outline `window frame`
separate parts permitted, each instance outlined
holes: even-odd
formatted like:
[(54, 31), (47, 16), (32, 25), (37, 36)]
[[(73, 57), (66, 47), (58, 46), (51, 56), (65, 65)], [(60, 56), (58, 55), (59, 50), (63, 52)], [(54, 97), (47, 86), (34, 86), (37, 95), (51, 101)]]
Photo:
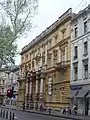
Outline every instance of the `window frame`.
[(85, 21), (84, 24), (84, 33), (87, 33), (88, 32), (88, 28), (87, 21)]
[[(78, 77), (78, 63), (74, 63), (73, 65), (74, 73), (74, 77), (73, 75), (75, 81), (76, 79), (77, 81)], [(75, 72), (76, 70), (77, 72)], [(76, 73), (77, 73), (77, 74), (76, 75)]]
[(74, 49), (74, 59), (77, 59), (78, 57), (78, 46), (75, 46)]
[[(84, 53), (85, 55), (88, 54), (88, 42), (86, 42), (88, 41), (84, 42)], [(87, 46), (86, 47), (86, 45), (87, 45)]]
[[(84, 65), (84, 79), (87, 79), (88, 78), (88, 64)], [(86, 66), (87, 66), (87, 67)], [(86, 68), (85, 67), (86, 67)], [(87, 68), (87, 69), (86, 69)]]
[(74, 28), (75, 34), (75, 38), (79, 37), (78, 36), (78, 27), (76, 27)]

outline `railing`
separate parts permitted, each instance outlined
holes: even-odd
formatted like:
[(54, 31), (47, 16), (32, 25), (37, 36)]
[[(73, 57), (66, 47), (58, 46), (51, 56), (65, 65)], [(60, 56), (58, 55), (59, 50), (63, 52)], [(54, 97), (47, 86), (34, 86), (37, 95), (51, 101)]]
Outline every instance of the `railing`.
[(65, 69), (66, 68), (67, 68), (70, 63), (70, 61), (61, 61), (61, 62), (56, 64), (56, 68), (60, 69), (59, 68)]

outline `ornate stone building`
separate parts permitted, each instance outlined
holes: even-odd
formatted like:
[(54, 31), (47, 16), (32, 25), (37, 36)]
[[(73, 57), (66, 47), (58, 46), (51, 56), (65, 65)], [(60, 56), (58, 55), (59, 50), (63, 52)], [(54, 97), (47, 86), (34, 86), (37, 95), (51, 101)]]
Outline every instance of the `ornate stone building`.
[(20, 86), (21, 86), (22, 83), (22, 87), (18, 87), (20, 88), (19, 89), (20, 94), (19, 95), (19, 104), (22, 104), (23, 102), (27, 103), (29, 108), (39, 108), (41, 104), (43, 105), (55, 107), (68, 107), (69, 103), (68, 99), (67, 98), (69, 94), (69, 90), (70, 68), (70, 42), (71, 36), (70, 38), (71, 27), (70, 23), (73, 14), (71, 8), (64, 13), (64, 14), (59, 17), (57, 21), (50, 26), (38, 36), (33, 40), (26, 46), (22, 49), (21, 54), (21, 73), (23, 77), (24, 75), (23, 79), (19, 80)]

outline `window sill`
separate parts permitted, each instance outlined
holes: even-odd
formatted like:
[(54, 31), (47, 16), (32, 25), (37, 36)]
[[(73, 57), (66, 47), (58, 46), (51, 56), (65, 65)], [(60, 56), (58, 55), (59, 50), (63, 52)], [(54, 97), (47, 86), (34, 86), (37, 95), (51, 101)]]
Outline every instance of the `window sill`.
[(75, 79), (72, 81), (77, 81), (78, 79), (79, 78)]
[(88, 78), (89, 77), (85, 77), (84, 79), (83, 77), (83, 80), (87, 80)]
[(84, 53), (83, 56), (87, 56), (88, 55), (88, 51), (87, 53)]
[(76, 56), (75, 55), (73, 59), (76, 60), (79, 58)]

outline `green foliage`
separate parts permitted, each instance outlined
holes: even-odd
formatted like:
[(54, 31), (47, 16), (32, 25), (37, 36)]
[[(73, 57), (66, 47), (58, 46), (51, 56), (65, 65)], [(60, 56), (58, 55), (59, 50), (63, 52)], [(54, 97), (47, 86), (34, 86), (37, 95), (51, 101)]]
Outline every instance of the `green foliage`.
[(13, 38), (13, 33), (10, 28), (9, 26), (0, 26), (0, 62), (4, 63), (2, 64), (12, 63), (10, 62), (14, 63), (13, 57), (14, 59), (16, 52), (17, 54), (17, 44), (16, 46), (15, 42), (11, 42)]
[(35, 14), (37, 11), (38, 4), (38, 0), (0, 0), (0, 19), (1, 17), (0, 22), (0, 63), (4, 63), (7, 64), (9, 62), (14, 63), (13, 59), (15, 56), (17, 52), (17, 47), (16, 40), (22, 36), (28, 32), (26, 31), (30, 31), (32, 26), (32, 19)]

